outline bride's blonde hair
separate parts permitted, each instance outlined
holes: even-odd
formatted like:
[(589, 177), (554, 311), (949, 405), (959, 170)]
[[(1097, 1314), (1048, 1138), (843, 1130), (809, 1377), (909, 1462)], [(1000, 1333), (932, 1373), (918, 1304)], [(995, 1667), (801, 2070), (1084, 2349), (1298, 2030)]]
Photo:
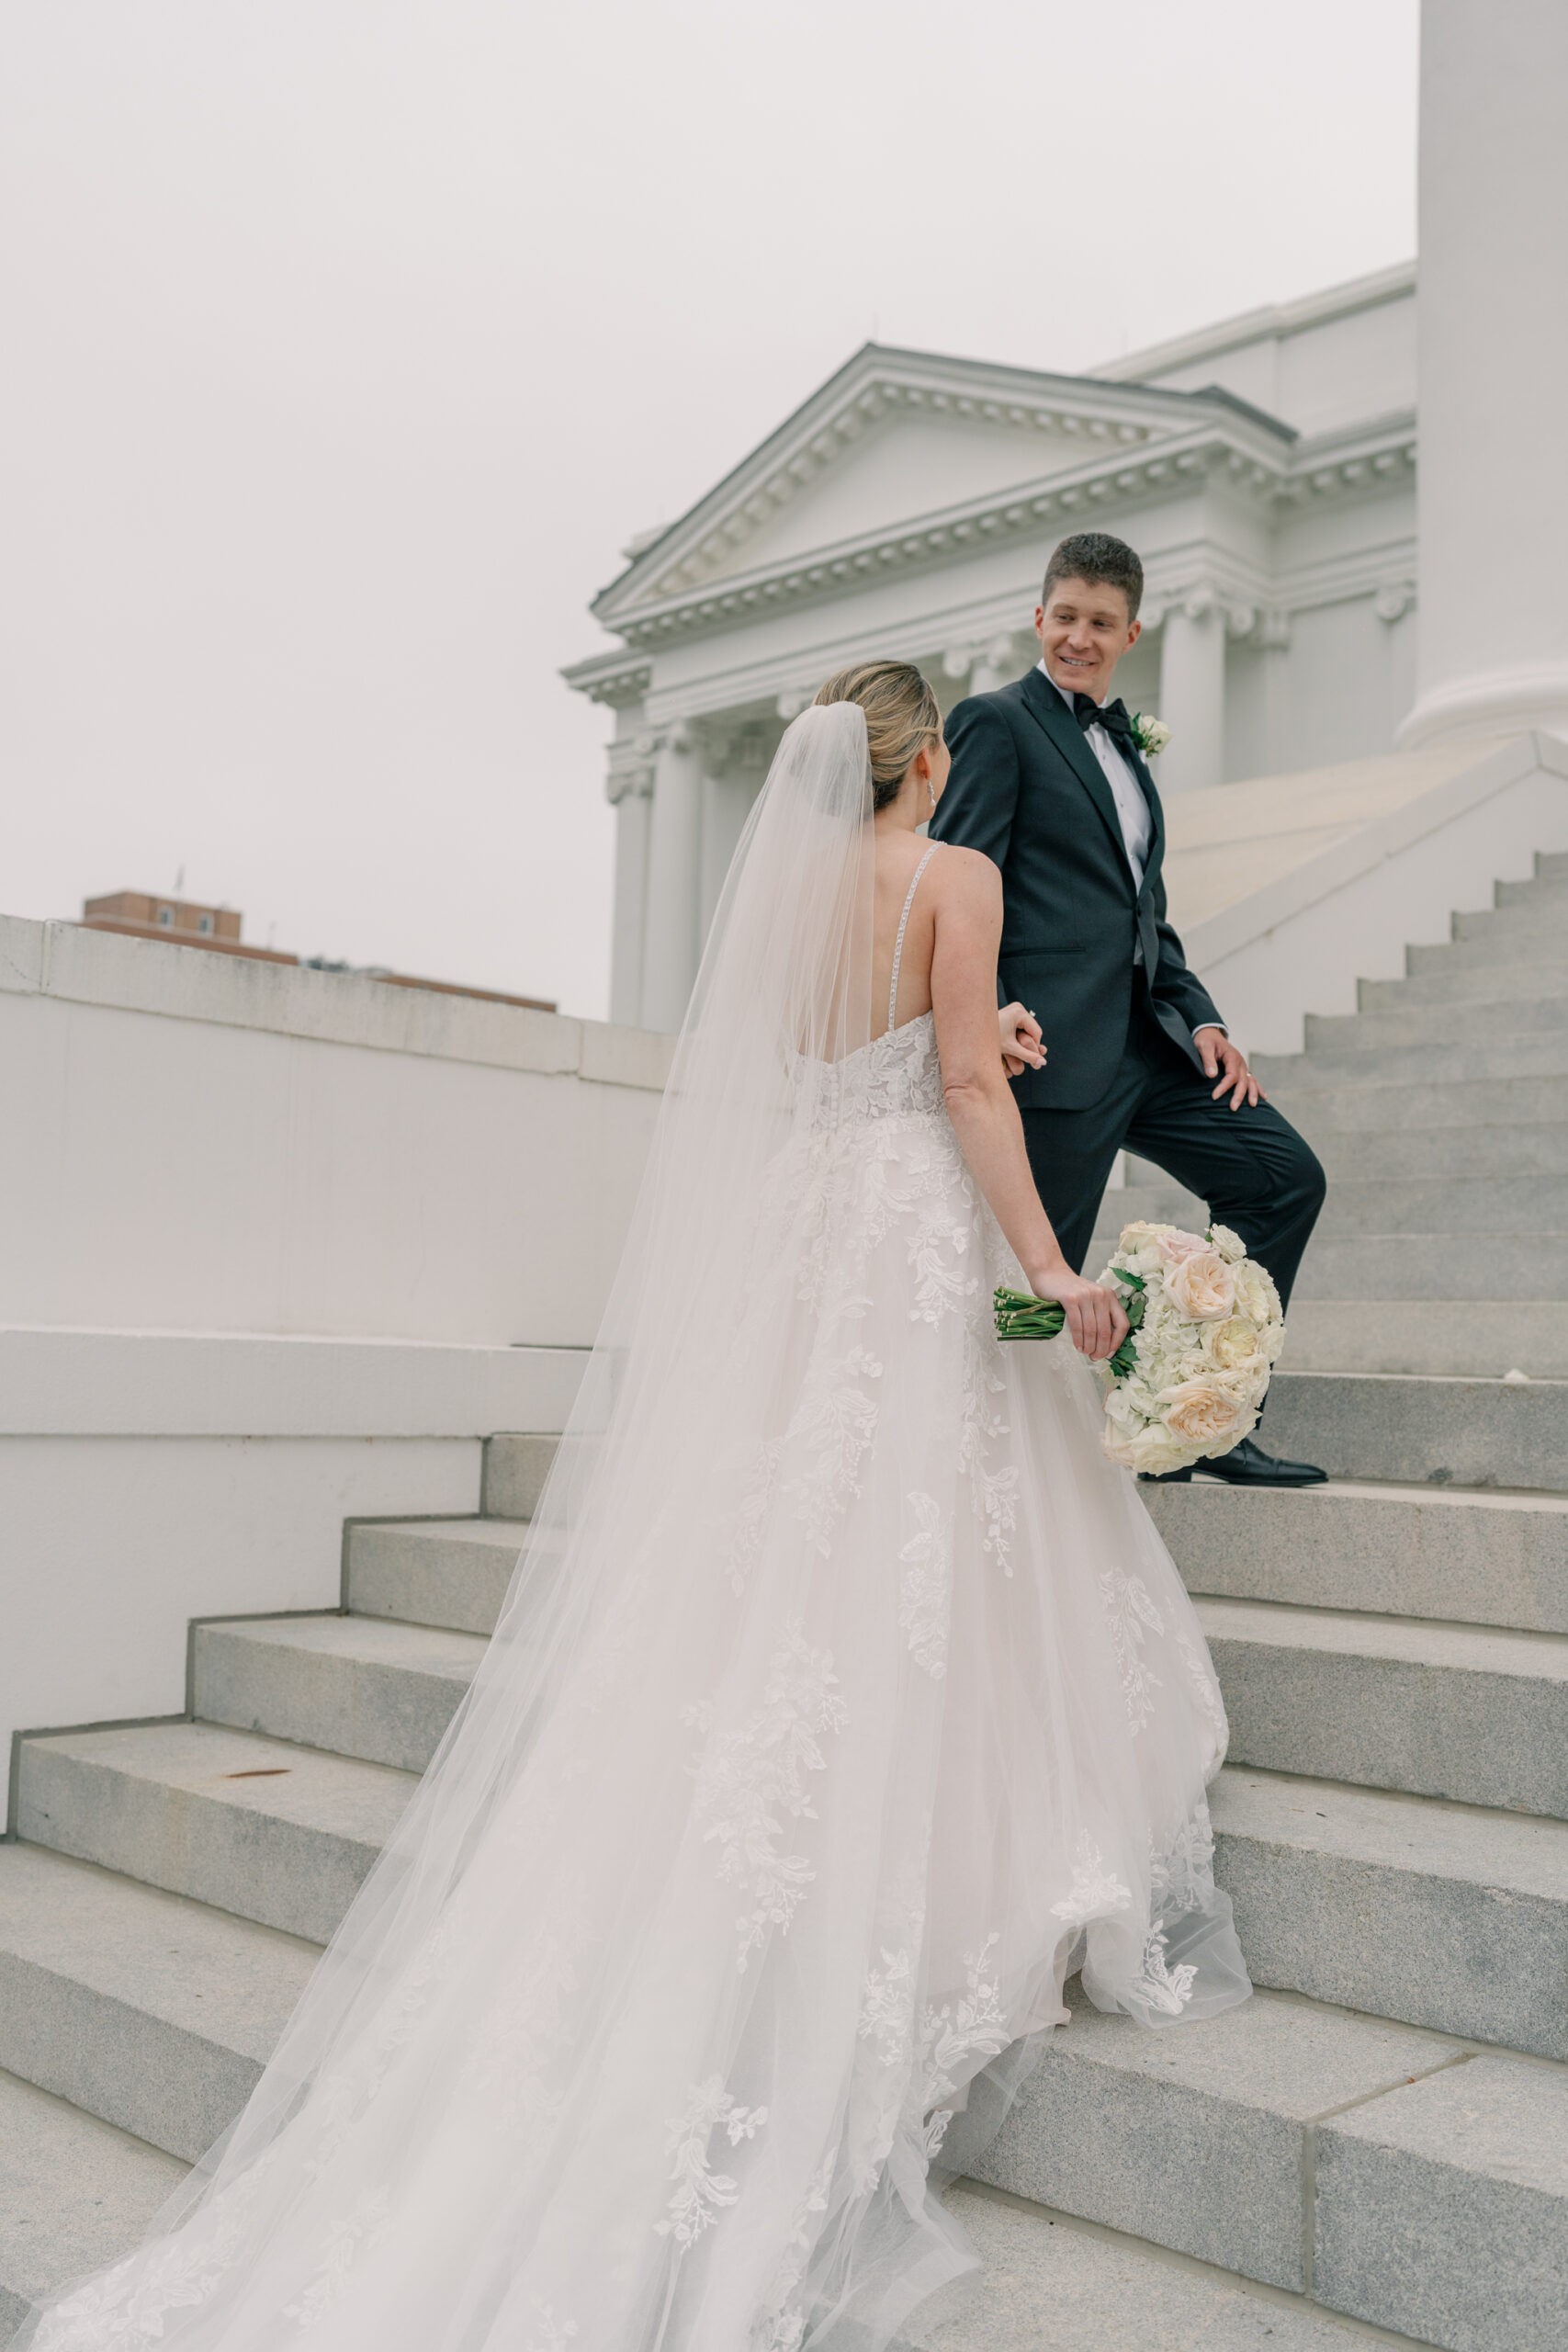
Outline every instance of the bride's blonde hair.
[(915, 664), (886, 660), (860, 663), (836, 673), (822, 685), (814, 699), (818, 706), (853, 701), (865, 714), (875, 809), (894, 801), (912, 760), (939, 738), (942, 723), (941, 713), (931, 686)]

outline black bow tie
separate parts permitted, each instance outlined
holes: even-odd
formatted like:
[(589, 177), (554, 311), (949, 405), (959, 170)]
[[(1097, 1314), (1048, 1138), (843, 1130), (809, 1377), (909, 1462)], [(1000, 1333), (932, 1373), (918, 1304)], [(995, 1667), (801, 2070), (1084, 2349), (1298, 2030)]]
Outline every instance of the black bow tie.
[(1138, 752), (1131, 718), (1122, 701), (1119, 698), (1102, 707), (1097, 704), (1089, 695), (1075, 690), (1072, 698), (1073, 712), (1080, 727), (1087, 732), (1094, 725), (1100, 725), (1123, 752), (1135, 757)]

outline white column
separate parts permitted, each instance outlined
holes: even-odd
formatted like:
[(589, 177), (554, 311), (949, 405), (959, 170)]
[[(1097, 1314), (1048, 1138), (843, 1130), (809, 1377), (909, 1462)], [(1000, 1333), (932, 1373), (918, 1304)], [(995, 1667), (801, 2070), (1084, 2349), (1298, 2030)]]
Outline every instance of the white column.
[(641, 1010), (642, 1025), (667, 1033), (678, 1030), (684, 1017), (698, 963), (703, 805), (701, 766), (693, 735), (676, 722), (654, 737), (654, 776), (649, 861)]
[(1568, 436), (1563, 428), (1564, 385), (1568, 385), (1568, 303), (1563, 297), (1563, 257), (1568, 249), (1568, 143), (1562, 126), (1568, 94), (1568, 9), (1562, 0), (1515, 0), (1489, 8), (1473, 0), (1423, 0), (1421, 32), (1419, 236), (1418, 642), (1416, 706), (1399, 731), (1402, 743), (1540, 727), (1568, 734)]
[(605, 796), (616, 809), (616, 828), (610, 1020), (631, 1026), (642, 1026), (642, 994), (651, 796), (655, 774), (647, 738), (635, 738), (612, 744)]
[(1201, 590), (1168, 606), (1163, 627), (1158, 717), (1173, 731), (1170, 742), (1158, 758), (1154, 772), (1161, 794), (1220, 784), (1224, 774), (1225, 616), (1213, 594)]

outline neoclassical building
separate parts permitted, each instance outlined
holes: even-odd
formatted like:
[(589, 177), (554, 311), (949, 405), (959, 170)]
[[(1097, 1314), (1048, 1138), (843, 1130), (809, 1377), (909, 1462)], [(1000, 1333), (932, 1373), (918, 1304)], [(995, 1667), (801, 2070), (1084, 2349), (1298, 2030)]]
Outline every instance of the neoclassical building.
[[(1225, 323), (1072, 377), (867, 344), (679, 521), (630, 542), (626, 568), (591, 608), (615, 643), (567, 671), (569, 684), (615, 711), (607, 791), (618, 812), (612, 1017), (660, 1030), (678, 1026), (727, 864), (783, 728), (836, 667), (877, 653), (918, 660), (950, 703), (1019, 674), (1036, 655), (1031, 623), (1048, 550), (1074, 528), (1104, 527), (1133, 542), (1145, 563), (1145, 633), (1117, 677), (1130, 707), (1157, 713), (1175, 731), (1157, 771), (1171, 819), (1167, 877), (1194, 958), (1247, 990), (1257, 1045), (1297, 1043), (1303, 1009), (1348, 1010), (1356, 972), (1377, 971), (1388, 924), (1420, 923), (1497, 832), (1495, 808), (1461, 851), (1449, 803), (1483, 808), (1501, 787), (1456, 782), (1524, 727), (1568, 725), (1568, 673), (1555, 649), (1561, 610), (1540, 619), (1544, 661), (1515, 676), (1507, 621), (1464, 612), (1455, 551), (1483, 515), (1533, 513), (1527, 460), (1487, 380), (1486, 322), (1518, 338), (1485, 189), (1457, 130), (1450, 153), (1424, 122), (1423, 235), (1429, 235), (1434, 169), (1453, 187), (1458, 222), (1424, 258), (1420, 305), (1413, 263)], [(1322, 904), (1331, 874), (1380, 868), (1448, 831), (1425, 882), (1338, 927), (1325, 963)], [(1441, 544), (1439, 626), (1423, 641), (1421, 612), (1434, 594), (1417, 543), (1417, 309), (1423, 350), (1442, 352), (1442, 396), (1422, 409), (1442, 451), (1438, 501), (1423, 471), (1422, 528)], [(1509, 855), (1563, 797), (1536, 790)]]

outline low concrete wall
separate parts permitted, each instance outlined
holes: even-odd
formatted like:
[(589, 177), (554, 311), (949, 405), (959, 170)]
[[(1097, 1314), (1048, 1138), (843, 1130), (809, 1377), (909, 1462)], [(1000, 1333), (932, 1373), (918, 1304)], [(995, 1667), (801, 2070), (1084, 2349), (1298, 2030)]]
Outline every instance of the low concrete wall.
[(336, 1607), (344, 1519), (478, 1510), (483, 1438), (495, 1430), (561, 1428), (618, 1258), (668, 1065), (668, 1042), (636, 1032), (105, 934), (0, 918), (0, 1754), (16, 1728), (177, 1713), (183, 1706), (186, 1623), (192, 1616)]
[(0, 1157), (0, 1315), (21, 1325), (367, 1335), (492, 1343), (584, 1344), (592, 1339), (621, 1246), (670, 1060), (668, 1041), (636, 1031), (53, 924), (0, 919), (0, 1056), (6, 1142)]

